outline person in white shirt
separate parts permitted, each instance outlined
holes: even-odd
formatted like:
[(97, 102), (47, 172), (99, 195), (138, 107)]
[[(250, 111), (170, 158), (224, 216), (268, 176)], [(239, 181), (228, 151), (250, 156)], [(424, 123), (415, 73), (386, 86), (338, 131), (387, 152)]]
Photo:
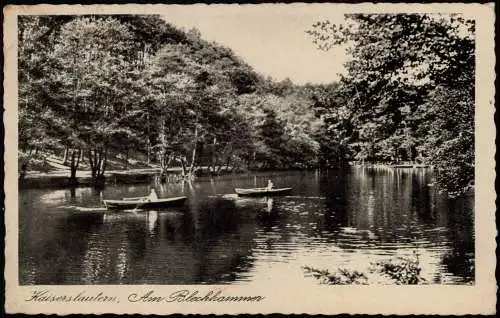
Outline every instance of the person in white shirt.
[(158, 199), (158, 197), (154, 188), (151, 188), (151, 189), (150, 193), (148, 197), (149, 201), (157, 201)]
[(273, 184), (270, 179), (269, 181), (268, 179), (267, 189), (270, 190), (272, 189), (274, 185)]

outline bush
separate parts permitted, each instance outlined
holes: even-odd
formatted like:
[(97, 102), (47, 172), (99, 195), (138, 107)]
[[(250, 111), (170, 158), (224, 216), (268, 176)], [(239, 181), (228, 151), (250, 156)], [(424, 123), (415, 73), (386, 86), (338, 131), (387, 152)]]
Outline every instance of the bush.
[(27, 155), (26, 153), (20, 152), (18, 154), (18, 166), (20, 170), (23, 165), (26, 165), (26, 169), (29, 171), (48, 172), (54, 169), (51, 166), (47, 164), (43, 155)]
[(424, 283), (425, 279), (421, 275), (421, 269), (418, 258), (407, 258), (399, 257), (395, 260), (385, 261), (378, 262), (374, 264), (375, 268), (375, 271), (377, 271), (383, 275), (390, 278), (397, 284), (408, 285), (412, 285)]
[(319, 279), (321, 284), (338, 285), (350, 285), (354, 284), (359, 285), (364, 285), (368, 284), (368, 280), (365, 274), (357, 271), (350, 271), (346, 269), (338, 269), (338, 273), (331, 273), (327, 270), (321, 270), (313, 268), (314, 267), (304, 266), (303, 268), (306, 273), (313, 276), (314, 278)]
[[(421, 269), (418, 257), (413, 258), (405, 257), (397, 257), (399, 258), (387, 261), (382, 261), (375, 263), (371, 263), (372, 267), (369, 269), (370, 273), (376, 273), (389, 278), (396, 284), (404, 285), (425, 284), (426, 280), (421, 275)], [(366, 285), (371, 283), (366, 274), (358, 271), (352, 271), (345, 269), (339, 268), (336, 273), (330, 273), (330, 271), (325, 269), (322, 270), (307, 266), (304, 266), (303, 269), (307, 275), (311, 276), (319, 280), (321, 284), (338, 285)]]

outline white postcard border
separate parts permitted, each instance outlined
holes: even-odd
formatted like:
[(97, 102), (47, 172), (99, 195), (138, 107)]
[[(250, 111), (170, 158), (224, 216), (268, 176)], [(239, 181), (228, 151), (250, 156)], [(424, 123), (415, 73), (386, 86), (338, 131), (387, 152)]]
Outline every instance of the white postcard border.
[[(489, 314), (495, 313), (496, 285), (494, 274), (496, 261), (495, 250), (495, 161), (494, 88), (494, 10), (492, 4), (456, 4), (318, 4), (330, 9), (346, 12), (424, 12), (429, 13), (464, 12), (476, 19), (477, 48), (476, 93), (476, 184), (475, 211), (476, 277), (475, 284), (471, 286), (320, 286), (314, 289), (303, 288), (284, 281), (281, 286), (235, 285), (189, 285), (185, 286), (159, 285), (118, 286), (110, 285), (86, 286), (20, 286), (18, 280), (18, 258), (17, 113), (17, 14), (70, 14), (111, 13), (156, 14), (161, 13), (162, 5), (60, 5), (8, 6), (4, 8), (4, 77), (5, 175), (4, 188), (6, 197), (5, 204), (6, 246), (5, 251), (6, 313), (53, 313), (58, 314), (81, 313), (140, 313), (144, 314), (201, 313), (235, 314), (244, 313), (295, 313), (324, 314), (348, 313), (393, 314)], [(162, 303), (149, 302), (141, 303), (128, 301), (131, 294), (143, 294), (153, 291), (155, 295), (167, 296), (179, 290), (198, 291), (200, 295), (220, 291), (223, 296), (263, 296), (263, 300), (254, 302), (180, 302)], [(93, 304), (70, 302), (38, 302), (28, 301), (35, 291), (44, 291), (60, 295), (75, 295), (83, 291), (89, 295), (101, 294), (118, 297), (116, 301)], [(314, 4), (287, 4), (305, 10)], [(274, 5), (260, 4), (272, 10)], [(226, 11), (230, 5), (222, 5)]]

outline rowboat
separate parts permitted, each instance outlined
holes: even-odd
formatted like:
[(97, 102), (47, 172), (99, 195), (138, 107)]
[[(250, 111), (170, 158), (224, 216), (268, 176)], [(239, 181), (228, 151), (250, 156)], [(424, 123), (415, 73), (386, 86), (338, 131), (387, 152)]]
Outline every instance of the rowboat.
[(125, 198), (122, 200), (103, 200), (104, 204), (107, 209), (114, 210), (140, 209), (161, 209), (169, 207), (179, 206), (183, 205), (187, 198), (185, 195), (180, 197), (175, 197), (163, 199), (158, 199), (153, 201), (149, 201), (142, 197), (136, 198)]
[(291, 192), (293, 188), (274, 188), (270, 189), (266, 187), (264, 188), (249, 188), (251, 189), (236, 188), (234, 189), (238, 196), (272, 196), (285, 195)]

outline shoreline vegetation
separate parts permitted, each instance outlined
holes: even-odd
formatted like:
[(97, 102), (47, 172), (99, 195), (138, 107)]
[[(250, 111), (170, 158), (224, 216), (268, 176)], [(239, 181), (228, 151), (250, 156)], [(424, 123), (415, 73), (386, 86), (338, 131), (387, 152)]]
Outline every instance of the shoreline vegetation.
[[(53, 154), (39, 154), (36, 160), (24, 160), (19, 163), (25, 170), (19, 172), (19, 189), (42, 188), (53, 188), (87, 186), (103, 186), (107, 184), (133, 184), (155, 182), (166, 182), (174, 183), (184, 181), (192, 181), (199, 177), (214, 177), (232, 175), (241, 175), (246, 173), (272, 171), (322, 170), (335, 168), (358, 167), (364, 167), (378, 169), (428, 169), (433, 170), (433, 166), (421, 163), (411, 162), (385, 163), (374, 163), (350, 162), (342, 167), (323, 167), (317, 166), (307, 167), (301, 166), (282, 168), (264, 169), (248, 169), (244, 167), (222, 166), (198, 166), (193, 169), (193, 175), (188, 178), (183, 175), (182, 167), (170, 167), (166, 171), (157, 164), (153, 164), (128, 158), (126, 162), (118, 156), (108, 161), (110, 167), (98, 182), (92, 177), (92, 172), (82, 159), (80, 167), (87, 167), (87, 170), (75, 170), (73, 179), (71, 176), (71, 165), (64, 158), (58, 157)], [(29, 158), (21, 154), (20, 158)]]
[[(322, 50), (349, 43), (348, 61), (339, 81), (327, 84), (295, 84), (289, 79), (278, 81), (260, 74), (229, 48), (204, 40), (198, 29), (182, 30), (170, 24), (164, 17), (153, 15), (20, 16), (18, 20), (18, 69), (19, 87), (18, 162), (23, 186), (69, 185), (84, 184), (102, 185), (106, 182), (146, 178), (152, 167), (159, 169), (160, 182), (170, 182), (174, 169), (185, 180), (193, 180), (201, 167), (207, 167), (215, 175), (229, 171), (281, 170), (347, 166), (351, 163), (398, 163), (403, 166), (411, 162), (434, 167), (437, 184), (455, 197), (474, 187), (474, 131), (475, 23), (458, 15), (398, 14), (348, 14), (340, 25), (326, 21), (316, 22), (296, 36), (309, 36), (313, 45)], [(66, 177), (57, 174), (35, 175), (29, 171), (48, 172), (53, 169), (66, 171)]]
[[(74, 180), (70, 178), (70, 168), (61, 164), (56, 168), (45, 163), (42, 165), (44, 171), (28, 170), (23, 174), (19, 174), (19, 185), (20, 189), (42, 188), (53, 188), (87, 186), (102, 186), (106, 184), (133, 184), (155, 182), (161, 182), (162, 170), (160, 166), (135, 162), (138, 167), (125, 169), (112, 169), (104, 173), (100, 183), (96, 183), (90, 170), (80, 170), (76, 171)], [(191, 181), (198, 177), (215, 177), (229, 175), (240, 175), (255, 172), (265, 172), (267, 169), (262, 169), (248, 170), (240, 168), (228, 167), (216, 167), (215, 171), (213, 167), (205, 166), (195, 168), (195, 176), (191, 179), (187, 179), (182, 176), (182, 167), (171, 167), (167, 170), (167, 174), (164, 182), (176, 183), (185, 180)], [(337, 168), (356, 167), (362, 167), (378, 169), (428, 169), (433, 170), (433, 167), (425, 164), (413, 163), (354, 163), (350, 162), (346, 167), (335, 167)], [(294, 167), (296, 168), (276, 169), (272, 169), (272, 171), (318, 170), (331, 169), (331, 167)], [(50, 157), (54, 160), (54, 156)]]
[(339, 268), (335, 271), (331, 271), (326, 269), (319, 269), (309, 266), (303, 266), (304, 275), (310, 276), (318, 280), (320, 284), (335, 285), (359, 285), (382, 284), (413, 285), (429, 284), (429, 282), (422, 277), (421, 272), (422, 270), (418, 255), (393, 258), (373, 263), (372, 262), (367, 270), (363, 272), (356, 270), (351, 270), (343, 268)]

